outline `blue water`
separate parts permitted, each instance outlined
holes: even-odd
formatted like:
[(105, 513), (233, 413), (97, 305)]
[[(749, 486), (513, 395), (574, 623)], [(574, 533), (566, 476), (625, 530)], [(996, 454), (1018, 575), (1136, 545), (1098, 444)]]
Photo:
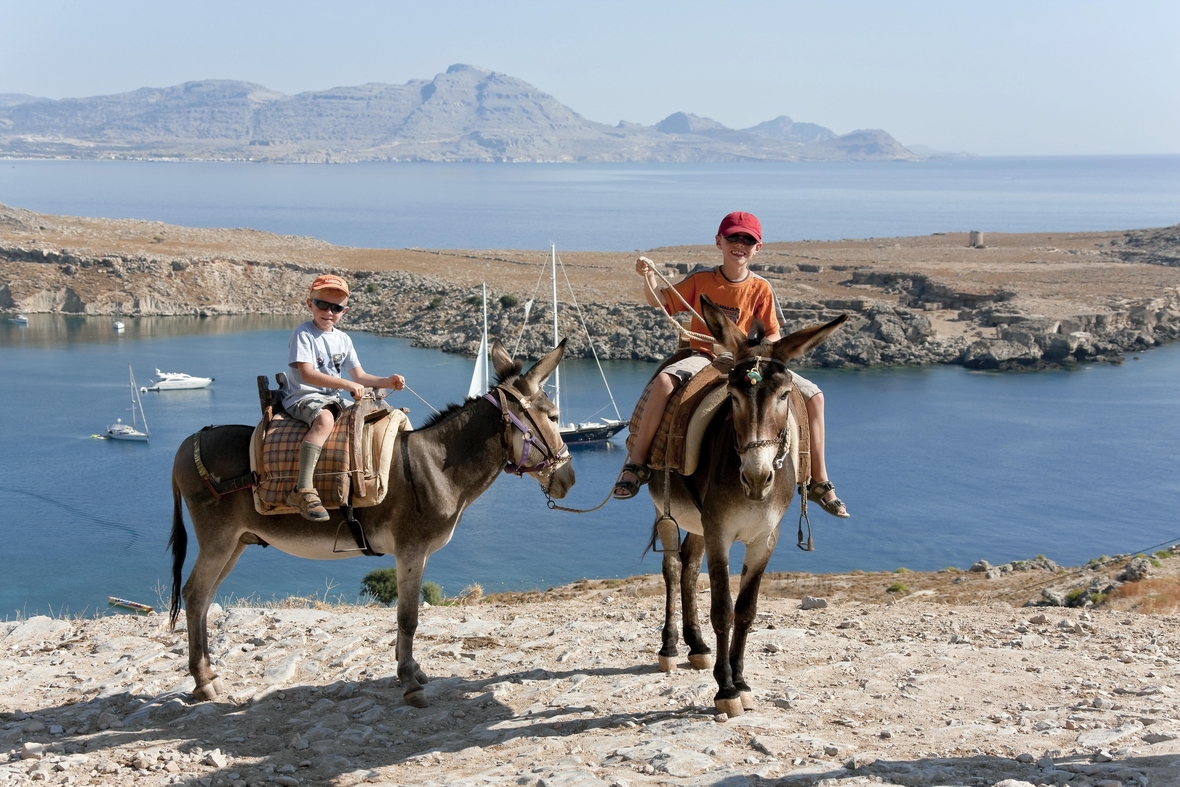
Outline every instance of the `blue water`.
[(0, 203), (48, 213), (157, 220), (189, 226), (240, 227), (311, 236), (338, 244), (372, 247), (487, 248), (547, 248), (551, 240), (565, 249), (623, 251), (711, 241), (720, 217), (736, 208), (760, 215), (769, 241), (918, 235), (949, 231), (1021, 232), (1111, 230), (1172, 225), (1180, 220), (1180, 156), (1122, 156), (1116, 157), (997, 158), (913, 163), (605, 164), (449, 164), (377, 163), (331, 166), (201, 162), (0, 161)]
[[(802, 553), (792, 547), (797, 504), (788, 513), (772, 570), (820, 571), (962, 568), (982, 557), (995, 563), (1042, 554), (1064, 564), (1077, 564), (1097, 555), (1137, 551), (1180, 536), (1174, 513), (1180, 505), (1180, 461), (1174, 446), (1180, 423), (1180, 345), (1152, 350), (1122, 365), (1028, 374), (973, 374), (960, 367), (808, 371), (827, 393), (830, 472), (854, 517), (843, 522), (814, 511), (816, 553)], [(7, 424), (0, 441), (0, 614), (104, 610), (107, 594), (155, 602), (154, 588), (168, 583), (171, 461), (182, 438), (206, 424), (257, 422), (256, 374), (280, 370), (292, 321), (284, 318), (130, 318), (125, 335), (115, 336), (107, 319), (30, 315), (29, 327), (0, 323), (0, 379), (7, 380)], [(431, 559), (426, 575), (453, 595), (475, 581), (487, 591), (549, 587), (585, 577), (610, 577), (659, 572), (656, 557), (641, 558), (655, 510), (646, 496), (583, 516), (548, 511), (535, 481), (504, 476), (467, 512), (451, 543)], [(357, 594), (362, 575), (390, 559), (360, 558), (330, 562), (298, 560), (269, 549), (250, 548), (221, 589), (224, 597)], [(471, 360), (410, 346), (403, 340), (352, 334), (367, 370), (398, 373), (438, 408), (466, 390)], [(128, 409), (127, 364), (143, 385), (157, 368), (217, 378), (209, 390), (144, 395), (152, 439), (147, 445), (90, 439)], [(602, 500), (622, 460), (621, 435), (612, 447), (574, 451), (578, 481), (567, 503), (588, 507)], [(592, 364), (578, 361), (563, 367), (563, 399), (570, 417), (583, 420), (608, 402)], [(606, 369), (621, 410), (628, 413), (653, 367), (614, 361)], [(396, 394), (418, 424), (429, 410), (408, 394)]]

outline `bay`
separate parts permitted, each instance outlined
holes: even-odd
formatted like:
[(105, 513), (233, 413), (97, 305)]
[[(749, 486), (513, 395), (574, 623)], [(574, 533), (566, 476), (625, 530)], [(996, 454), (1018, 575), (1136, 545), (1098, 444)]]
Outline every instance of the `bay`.
[(1180, 222), (1180, 156), (986, 158), (900, 163), (559, 164), (371, 163), (340, 165), (275, 165), (244, 162), (0, 161), (0, 203), (65, 215), (146, 219), (197, 227), (242, 227), (314, 237), (341, 245), (393, 248), (547, 248), (551, 240), (571, 251), (624, 251), (711, 241), (719, 218), (735, 208), (754, 212), (762, 218), (768, 241), (908, 236), (942, 232), (1051, 232), (1111, 230), (1165, 226)]
[[(1180, 501), (1180, 463), (1173, 444), (1180, 427), (1180, 345), (1151, 350), (1121, 365), (1021, 374), (971, 373), (960, 367), (807, 371), (827, 395), (830, 471), (854, 518), (838, 521), (811, 507), (817, 551), (807, 554), (793, 549), (797, 501), (787, 515), (771, 571), (816, 571), (965, 568), (981, 557), (996, 563), (1043, 554), (1063, 564), (1078, 564), (1098, 555), (1134, 552), (1177, 538), (1174, 512)], [(210, 423), (256, 423), (258, 416), (255, 376), (281, 370), (293, 317), (127, 318), (125, 334), (114, 334), (107, 319), (33, 314), (27, 328), (0, 322), (0, 375), (6, 384), (8, 425), (0, 440), (0, 618), (48, 612), (95, 613), (111, 594), (153, 603), (169, 582), (170, 472), (176, 449), (185, 436)], [(466, 513), (451, 543), (432, 558), (426, 576), (454, 595), (476, 581), (488, 592), (545, 588), (587, 577), (620, 577), (659, 571), (658, 555), (643, 556), (655, 510), (649, 498), (610, 503), (596, 514), (575, 515), (549, 511), (535, 481), (503, 475)], [(331, 562), (302, 561), (269, 549), (250, 548), (222, 587), (221, 599), (304, 596), (356, 598), (362, 575), (392, 559), (357, 558)], [(369, 372), (405, 374), (411, 386), (438, 407), (463, 395), (472, 360), (410, 346), (403, 340), (353, 333), (360, 356)], [(128, 409), (127, 364), (144, 385), (156, 368), (217, 378), (208, 390), (143, 395), (153, 439), (145, 445), (90, 439)], [(577, 483), (566, 503), (587, 508), (603, 499), (623, 459), (621, 438), (605, 448), (574, 450)], [(591, 361), (563, 364), (563, 401), (571, 418), (582, 421), (608, 403)], [(628, 413), (653, 368), (643, 363), (605, 363), (620, 409)], [(423, 423), (430, 411), (411, 395), (398, 393), (395, 404), (409, 406), (414, 424)], [(741, 551), (737, 549), (730, 569), (738, 571)], [(197, 551), (190, 540), (189, 567)]]

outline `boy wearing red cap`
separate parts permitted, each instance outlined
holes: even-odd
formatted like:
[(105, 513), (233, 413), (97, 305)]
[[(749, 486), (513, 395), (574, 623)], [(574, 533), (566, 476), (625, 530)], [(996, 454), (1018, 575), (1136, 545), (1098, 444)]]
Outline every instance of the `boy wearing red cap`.
[[(330, 517), (313, 485), (313, 472), (324, 444), (331, 433), (337, 416), (349, 405), (341, 396), (341, 391), (346, 391), (359, 401), (366, 387), (402, 390), (405, 382), (401, 374), (379, 377), (366, 373), (361, 366), (349, 336), (335, 327), (348, 309), (349, 286), (341, 277), (328, 274), (317, 277), (312, 283), (306, 304), (313, 318), (296, 328), (289, 341), (289, 392), (282, 404), (291, 416), (308, 424), (310, 428), (300, 448), (298, 477), (294, 490), (287, 496), (287, 504), (298, 508), (304, 518), (313, 521), (325, 521)], [(349, 380), (341, 376), (347, 372)]]
[[(708, 335), (710, 331), (699, 318), (701, 295), (707, 295), (747, 334), (757, 319), (766, 328), (768, 341), (780, 339), (779, 310), (773, 289), (767, 281), (749, 270), (749, 263), (762, 247), (762, 227), (756, 216), (745, 212), (732, 212), (722, 220), (714, 241), (722, 256), (722, 265), (693, 273), (673, 287), (697, 312), (692, 318), (690, 328), (693, 332)], [(640, 486), (650, 479), (650, 469), (646, 467), (649, 449), (671, 396), (676, 388), (710, 363), (713, 357), (711, 344), (692, 339), (693, 355), (664, 369), (652, 382), (630, 453), (613, 491), (615, 498), (626, 499), (636, 496)], [(815, 384), (795, 373), (796, 383), (806, 400), (809, 419), (812, 468), (808, 496), (833, 515), (846, 519), (849, 515), (846, 506), (835, 494), (834, 487), (828, 479), (824, 456), (824, 404), (822, 392)], [(688, 310), (679, 298), (661, 289), (648, 259), (640, 256), (635, 270), (646, 279), (645, 298), (650, 305), (674, 314)]]

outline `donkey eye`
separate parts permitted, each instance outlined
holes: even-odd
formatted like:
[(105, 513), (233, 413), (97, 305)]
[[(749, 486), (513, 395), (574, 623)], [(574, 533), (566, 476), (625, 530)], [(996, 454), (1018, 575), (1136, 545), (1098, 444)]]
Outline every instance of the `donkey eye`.
[(785, 391), (779, 396), (779, 400), (782, 401), (787, 400), (789, 396), (790, 392), (788, 389), (787, 391)]
[(559, 424), (560, 419), (558, 414), (552, 414), (548, 417), (550, 421), (555, 424)]

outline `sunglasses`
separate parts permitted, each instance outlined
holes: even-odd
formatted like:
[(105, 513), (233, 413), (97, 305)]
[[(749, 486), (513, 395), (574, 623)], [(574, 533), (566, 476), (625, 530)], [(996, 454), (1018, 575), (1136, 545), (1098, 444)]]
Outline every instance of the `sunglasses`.
[(329, 311), (334, 314), (339, 314), (346, 310), (349, 307), (339, 304), (332, 303), (322, 300), (316, 299), (312, 299), (312, 304), (318, 309), (324, 311)]
[(745, 234), (733, 234), (725, 236), (725, 241), (732, 243), (739, 243), (748, 246), (752, 246), (758, 243), (752, 236)]

